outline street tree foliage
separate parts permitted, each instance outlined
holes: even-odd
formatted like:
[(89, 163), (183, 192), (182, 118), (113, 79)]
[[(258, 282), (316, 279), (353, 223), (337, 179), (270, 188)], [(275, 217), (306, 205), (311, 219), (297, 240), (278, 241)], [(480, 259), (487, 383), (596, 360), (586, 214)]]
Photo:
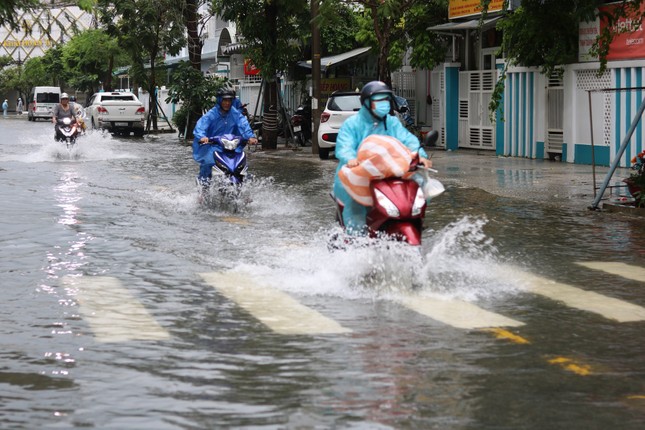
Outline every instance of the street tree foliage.
[[(507, 68), (516, 65), (539, 68), (541, 72), (549, 76), (563, 72), (561, 66), (577, 61), (578, 49), (578, 26), (580, 22), (590, 22), (599, 17), (598, 7), (610, 2), (606, 0), (574, 0), (570, 1), (552, 0), (522, 0), (519, 8), (509, 11), (507, 6), (509, 0), (505, 0), (504, 9), (504, 18), (498, 21), (496, 28), (502, 32), (502, 41), (499, 54), (505, 58), (506, 64), (494, 91), (492, 100), (489, 106), (489, 112), (492, 119), (500, 104)], [(611, 14), (602, 13), (603, 18), (607, 20), (608, 24), (598, 38), (590, 53), (598, 55), (600, 63), (599, 73), (604, 72), (609, 45), (617, 33), (614, 25), (620, 19), (628, 16), (642, 18), (641, 5), (644, 0), (622, 0)], [(486, 13), (491, 0), (480, 0), (484, 11), (482, 19), (486, 17)]]
[(211, 75), (207, 76), (194, 68), (190, 62), (181, 61), (172, 74), (168, 95), (166, 102), (181, 103), (182, 107), (173, 115), (173, 121), (181, 133), (187, 138), (192, 137), (192, 131), (197, 120), (209, 109), (215, 104), (215, 95), (220, 88), (228, 85), (228, 80)]
[(129, 74), (137, 84), (147, 89), (150, 96), (148, 121), (152, 120), (153, 128), (157, 130), (158, 105), (156, 99), (157, 65), (162, 62), (164, 54), (176, 55), (185, 44), (183, 17), (177, 6), (178, 2), (171, 0), (98, 0), (98, 8), (101, 21), (110, 35), (117, 38), (118, 44), (129, 56), (131, 64)]
[(20, 26), (19, 16), (17, 11), (22, 10), (24, 11), (33, 9), (38, 6), (40, 0), (2, 0), (0, 3), (0, 25), (6, 25), (13, 29), (18, 29)]
[(377, 78), (391, 85), (391, 72), (401, 67), (405, 53), (411, 48), (411, 66), (416, 67), (425, 67), (432, 68), (444, 60), (447, 44), (445, 37), (426, 31), (427, 27), (445, 21), (448, 8), (448, 0), (322, 0), (320, 10), (323, 15), (333, 15), (340, 5), (346, 5), (355, 13), (357, 25), (354, 31), (356, 40), (363, 46), (372, 46), (378, 57)]
[(247, 55), (255, 66), (259, 68), (262, 76), (267, 84), (267, 88), (264, 92), (264, 120), (262, 135), (262, 144), (264, 149), (275, 149), (277, 145), (277, 116), (277, 75), (285, 70), (287, 66), (300, 58), (303, 43), (310, 32), (310, 8), (308, 0), (213, 0), (214, 9), (223, 19), (236, 22), (238, 32), (243, 36)]
[(117, 44), (117, 40), (109, 36), (105, 31), (97, 29), (90, 29), (76, 35), (62, 47), (62, 61), (65, 72), (66, 81), (73, 88), (91, 94), (97, 91), (102, 83), (110, 82), (113, 68), (128, 64), (127, 60)]
[(321, 56), (328, 56), (342, 53), (364, 46), (356, 40), (356, 32), (359, 25), (360, 14), (350, 6), (342, 2), (328, 2), (323, 1), (320, 6), (319, 11), (319, 15), (316, 22), (320, 29)]

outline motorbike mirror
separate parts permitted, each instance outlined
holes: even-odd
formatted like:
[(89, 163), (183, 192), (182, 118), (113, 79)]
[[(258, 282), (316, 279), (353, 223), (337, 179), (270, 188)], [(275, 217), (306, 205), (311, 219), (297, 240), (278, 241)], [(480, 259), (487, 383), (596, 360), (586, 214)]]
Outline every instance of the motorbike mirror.
[(430, 147), (435, 147), (439, 137), (439, 133), (435, 130), (434, 130), (427, 132), (423, 140), (423, 146)]

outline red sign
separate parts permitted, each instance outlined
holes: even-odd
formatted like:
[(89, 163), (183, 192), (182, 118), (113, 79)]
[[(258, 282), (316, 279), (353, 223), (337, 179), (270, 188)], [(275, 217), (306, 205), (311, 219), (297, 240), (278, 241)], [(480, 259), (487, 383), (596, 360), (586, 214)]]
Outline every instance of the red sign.
[(249, 59), (245, 59), (244, 64), (244, 74), (247, 75), (256, 75), (260, 73), (260, 69), (259, 69), (254, 65), (253, 65)]
[[(638, 22), (638, 13), (634, 13), (633, 16), (629, 16), (625, 18), (620, 18), (612, 30), (615, 34), (608, 53), (607, 60), (615, 60), (638, 59), (645, 58), (645, 32), (643, 29), (643, 24)], [(600, 7), (600, 11), (609, 14), (613, 13), (615, 8), (621, 5), (608, 5)], [(608, 26), (606, 19), (601, 19), (600, 26), (601, 31)], [(641, 4), (641, 14), (645, 9), (645, 4)]]

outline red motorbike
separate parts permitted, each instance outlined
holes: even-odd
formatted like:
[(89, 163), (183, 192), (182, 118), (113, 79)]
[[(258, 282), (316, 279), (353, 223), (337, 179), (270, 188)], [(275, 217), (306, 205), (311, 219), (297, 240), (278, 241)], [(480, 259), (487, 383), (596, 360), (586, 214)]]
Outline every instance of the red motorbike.
[[(429, 172), (437, 172), (432, 169), (426, 169), (418, 164), (418, 157), (411, 162), (410, 171), (416, 171), (424, 176), (423, 188), (413, 180), (394, 177), (370, 181), (370, 187), (371, 195), (374, 203), (368, 210), (366, 221), (370, 237), (379, 237), (386, 235), (414, 246), (420, 245), (423, 227), (423, 221), (428, 201), (444, 192), (445, 189), (441, 183), (435, 179), (429, 177)], [(336, 218), (343, 228), (342, 214), (344, 207), (341, 201), (334, 198), (337, 208)], [(427, 146), (433, 146), (438, 138), (438, 133), (434, 131), (427, 134), (425, 141)]]

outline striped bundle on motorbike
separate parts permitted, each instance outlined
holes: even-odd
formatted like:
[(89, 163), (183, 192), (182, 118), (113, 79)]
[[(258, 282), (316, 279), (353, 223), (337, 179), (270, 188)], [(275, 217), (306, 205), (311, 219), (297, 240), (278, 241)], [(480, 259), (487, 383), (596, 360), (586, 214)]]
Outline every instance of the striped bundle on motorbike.
[(382, 135), (370, 135), (364, 139), (358, 149), (357, 158), (359, 165), (351, 168), (346, 165), (341, 168), (338, 174), (341, 182), (348, 194), (358, 203), (365, 206), (373, 206), (373, 201), (369, 185), (372, 180), (394, 177), (408, 178), (415, 173), (409, 171), (411, 162), (416, 155), (398, 140), (390, 136)]

